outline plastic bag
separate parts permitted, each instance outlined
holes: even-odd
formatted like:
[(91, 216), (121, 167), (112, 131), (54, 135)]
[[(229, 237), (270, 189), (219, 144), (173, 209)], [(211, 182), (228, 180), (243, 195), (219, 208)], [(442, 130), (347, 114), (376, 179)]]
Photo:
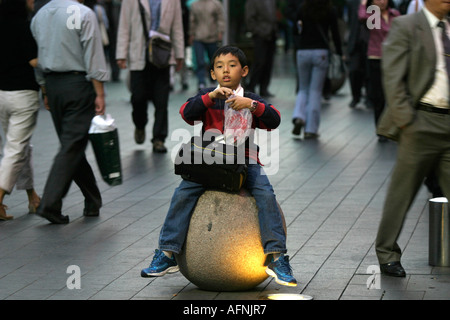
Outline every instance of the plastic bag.
[(103, 133), (112, 131), (116, 130), (115, 121), (111, 116), (112, 115), (108, 114), (106, 115), (98, 115), (93, 118), (91, 122), (91, 125), (89, 130), (89, 134), (96, 133)]
[[(225, 103), (224, 112), (225, 116), (224, 131), (224, 139), (226, 144), (230, 144), (239, 145), (243, 143), (250, 134), (250, 131), (252, 127), (252, 115), (249, 109), (245, 108), (240, 110), (235, 110), (229, 107), (227, 103)], [(230, 98), (234, 98), (234, 95), (229, 97)]]

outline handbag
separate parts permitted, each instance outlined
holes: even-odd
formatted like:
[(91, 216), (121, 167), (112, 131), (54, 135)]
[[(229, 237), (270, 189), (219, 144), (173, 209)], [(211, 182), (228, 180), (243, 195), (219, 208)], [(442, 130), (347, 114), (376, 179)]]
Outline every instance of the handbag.
[(122, 184), (121, 164), (119, 143), (118, 130), (113, 123), (114, 120), (108, 115), (105, 117), (100, 115), (93, 118), (89, 132), (89, 136), (98, 166), (103, 179), (109, 185), (113, 186)]
[(201, 184), (206, 188), (223, 190), (231, 192), (238, 192), (242, 187), (247, 177), (247, 166), (245, 158), (245, 145), (237, 146), (221, 143), (219, 138), (212, 141), (205, 141), (199, 136), (193, 136), (189, 142), (182, 145), (175, 159), (175, 174), (180, 175), (183, 179)]
[(329, 42), (321, 26), (317, 25), (319, 31), (323, 40), (324, 40), (328, 47), (329, 53), (329, 64), (327, 74), (327, 78), (334, 82), (336, 86), (340, 88), (344, 83), (347, 76), (347, 72), (345, 64), (341, 56), (334, 52), (330, 47)]
[(105, 24), (103, 20), (103, 15), (101, 11), (97, 5), (95, 8), (95, 11), (99, 21), (99, 27), (101, 35), (102, 42), (103, 46), (108, 46), (109, 44), (109, 39), (108, 32), (106, 28)]
[(171, 55), (172, 45), (168, 37), (159, 33), (151, 37), (149, 37), (146, 24), (145, 16), (145, 12), (143, 7), (139, 0), (137, 0), (139, 4), (140, 11), (143, 28), (144, 36), (146, 40), (146, 54), (148, 61), (154, 65), (159, 68), (164, 68), (168, 67)]
[(148, 51), (149, 55), (148, 58), (150, 62), (154, 65), (159, 68), (165, 68), (169, 66), (169, 62), (171, 54), (171, 43), (163, 38), (158, 36), (152, 36), (149, 41)]
[(330, 52), (329, 57), (329, 65), (327, 73), (327, 77), (332, 80), (334, 79), (339, 80), (346, 77), (346, 68), (341, 56), (333, 52)]

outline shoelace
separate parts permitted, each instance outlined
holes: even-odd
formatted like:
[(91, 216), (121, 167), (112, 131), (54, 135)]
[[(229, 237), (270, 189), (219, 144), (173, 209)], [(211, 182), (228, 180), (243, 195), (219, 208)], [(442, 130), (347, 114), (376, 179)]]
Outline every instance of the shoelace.
[(277, 261), (278, 262), (277, 264), (279, 269), (282, 273), (290, 275), (292, 273), (292, 269), (288, 262), (288, 257), (283, 255), (282, 257), (281, 255)]
[(164, 257), (164, 253), (162, 251), (156, 250), (155, 249), (155, 254), (152, 260), (152, 261), (151, 265), (153, 266), (155, 262), (159, 263), (162, 259)]

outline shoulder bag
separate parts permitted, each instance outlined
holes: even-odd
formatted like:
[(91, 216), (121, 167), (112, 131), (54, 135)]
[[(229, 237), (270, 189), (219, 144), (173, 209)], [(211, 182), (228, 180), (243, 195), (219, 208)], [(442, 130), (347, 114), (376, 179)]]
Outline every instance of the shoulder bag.
[(146, 54), (149, 62), (159, 68), (165, 68), (169, 66), (169, 61), (170, 61), (172, 45), (171, 42), (166, 40), (165, 38), (158, 35), (150, 37), (148, 31), (146, 24), (145, 16), (145, 12), (143, 7), (139, 0), (137, 0), (139, 4), (140, 12), (142, 21), (144, 36), (146, 40), (146, 44), (147, 50)]
[(319, 31), (323, 39), (328, 46), (329, 54), (329, 65), (328, 69), (327, 78), (333, 81), (342, 82), (341, 86), (346, 78), (346, 68), (341, 56), (334, 51), (330, 48), (329, 41), (325, 35), (324, 31), (320, 25), (317, 25)]
[(207, 188), (223, 190), (231, 192), (238, 192), (245, 182), (247, 175), (247, 166), (245, 158), (245, 143), (238, 146), (221, 143), (216, 140), (208, 141), (199, 136), (195, 136), (187, 143), (182, 145), (175, 159), (175, 174), (179, 175), (185, 180), (192, 181), (201, 184)]

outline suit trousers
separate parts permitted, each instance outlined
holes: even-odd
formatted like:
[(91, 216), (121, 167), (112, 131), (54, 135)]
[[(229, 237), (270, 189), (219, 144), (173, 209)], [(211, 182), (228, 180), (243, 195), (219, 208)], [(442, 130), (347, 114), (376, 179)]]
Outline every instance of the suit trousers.
[(383, 87), (382, 80), (381, 59), (367, 59), (368, 66), (368, 70), (369, 80), (367, 94), (369, 101), (372, 106), (374, 110), (374, 114), (375, 126), (377, 126), (380, 117), (385, 107), (385, 95)]
[(251, 67), (250, 81), (248, 85), (248, 90), (255, 92), (255, 87), (259, 84), (259, 93), (263, 96), (268, 94), (268, 89), (271, 79), (274, 59), (276, 48), (276, 44), (275, 39), (268, 40), (263, 38), (259, 36), (254, 36), (254, 61)]
[(441, 114), (418, 110), (414, 122), (402, 130), (398, 144), (397, 159), (392, 175), (385, 202), (376, 240), (376, 253), (380, 264), (401, 260), (401, 250), (397, 242), (399, 236), (401, 232), (405, 217), (419, 190), (423, 183), (424, 179), (431, 170), (435, 168), (444, 196), (450, 199), (450, 115)]
[(353, 102), (360, 102), (362, 94), (362, 88), (365, 87), (367, 92), (368, 85), (367, 76), (368, 73), (367, 68), (367, 45), (359, 43), (353, 51), (348, 60), (348, 67), (350, 86), (352, 97)]
[(73, 180), (77, 184), (85, 198), (85, 208), (89, 210), (96, 210), (101, 207), (102, 201), (93, 171), (86, 158), (85, 153), (88, 141), (88, 133), (92, 119), (95, 115), (95, 93), (92, 83), (86, 80), (84, 75), (80, 74), (66, 73), (60, 74), (56, 73), (46, 76), (46, 86), (51, 115), (60, 143), (60, 148), (54, 159), (44, 190), (40, 205), (38, 209), (38, 213), (46, 212), (60, 215), (62, 207), (62, 200), (66, 195)]
[(148, 101), (151, 100), (155, 106), (153, 132), (153, 137), (152, 141), (155, 139), (165, 141), (168, 134), (168, 104), (170, 88), (170, 67), (160, 69), (148, 62), (147, 63), (145, 69), (141, 71), (130, 71), (130, 77), (131, 101), (133, 110), (132, 113), (132, 119), (134, 124), (137, 129), (144, 129), (148, 122)]
[(36, 125), (39, 108), (39, 103), (38, 92), (34, 90), (0, 91), (0, 120), (5, 134), (6, 140), (4, 147), (4, 154), (0, 166), (0, 188), (10, 194), (14, 187), (21, 190), (32, 189), (34, 186), (32, 160), (32, 147), (30, 143), (33, 132)]

